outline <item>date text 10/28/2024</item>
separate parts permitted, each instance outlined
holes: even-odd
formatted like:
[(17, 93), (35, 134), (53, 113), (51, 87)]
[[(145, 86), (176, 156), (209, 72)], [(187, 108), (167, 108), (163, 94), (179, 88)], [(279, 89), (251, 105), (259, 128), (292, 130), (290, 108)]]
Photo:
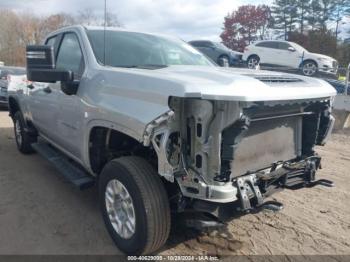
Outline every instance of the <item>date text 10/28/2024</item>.
[(219, 259), (218, 257), (214, 256), (205, 255), (193, 256), (183, 256), (171, 255), (167, 255), (165, 256), (128, 256), (127, 259), (129, 261), (176, 261), (218, 261)]

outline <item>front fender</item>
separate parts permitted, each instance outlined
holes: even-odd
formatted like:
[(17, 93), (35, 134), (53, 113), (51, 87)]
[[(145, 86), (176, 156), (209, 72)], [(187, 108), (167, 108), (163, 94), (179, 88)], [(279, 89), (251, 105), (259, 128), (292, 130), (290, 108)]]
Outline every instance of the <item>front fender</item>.
[(90, 172), (93, 173), (93, 172), (90, 167), (89, 152), (89, 141), (91, 132), (94, 127), (103, 127), (117, 131), (127, 135), (133, 138), (141, 143), (143, 140), (143, 136), (141, 135), (140, 137), (139, 132), (137, 132), (127, 127), (121, 123), (118, 123), (110, 121), (99, 119), (95, 119), (88, 121), (85, 128), (86, 132), (84, 132), (83, 155), (83, 163), (84, 161), (86, 167), (88, 167)]

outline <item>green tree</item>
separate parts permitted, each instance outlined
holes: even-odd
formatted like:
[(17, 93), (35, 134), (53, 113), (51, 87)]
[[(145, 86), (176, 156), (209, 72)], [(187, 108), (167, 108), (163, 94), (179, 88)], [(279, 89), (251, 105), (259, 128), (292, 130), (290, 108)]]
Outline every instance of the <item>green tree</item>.
[(335, 32), (335, 36), (337, 40), (338, 38), (339, 30), (339, 26), (344, 16), (350, 16), (350, 0), (337, 0), (335, 9), (331, 17), (331, 21), (333, 21), (336, 23)]
[(303, 34), (304, 32), (304, 28), (305, 22), (307, 18), (307, 15), (310, 10), (310, 0), (298, 0), (297, 3), (299, 18), (298, 16), (298, 21), (300, 25), (300, 33)]
[(319, 29), (320, 21), (321, 5), (320, 7), (319, 0), (312, 0), (310, 5), (308, 9), (308, 14), (307, 12), (306, 20), (308, 23), (308, 24), (312, 31), (316, 29)]
[[(350, 44), (343, 43), (339, 45), (337, 49), (336, 58), (338, 60), (340, 67), (346, 68), (350, 62)], [(345, 70), (342, 70), (343, 74)]]
[(271, 9), (272, 10), (273, 22), (273, 28), (279, 30), (283, 30), (284, 32), (284, 37), (287, 41), (288, 37), (288, 34), (292, 32), (296, 27), (296, 24), (298, 20), (298, 1), (296, 0), (275, 0), (275, 1)]
[(340, 1), (338, 0), (319, 0), (319, 6), (320, 10), (319, 15), (319, 20), (322, 30), (324, 30), (324, 32), (327, 28), (327, 22), (328, 22), (335, 16), (335, 12)]

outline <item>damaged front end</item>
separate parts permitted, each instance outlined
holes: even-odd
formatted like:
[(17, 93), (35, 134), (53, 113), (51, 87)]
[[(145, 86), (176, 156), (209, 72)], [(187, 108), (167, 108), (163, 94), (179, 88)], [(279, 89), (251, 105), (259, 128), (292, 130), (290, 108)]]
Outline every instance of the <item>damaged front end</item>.
[[(152, 145), (158, 156), (158, 173), (168, 181), (177, 185), (178, 192), (173, 193), (170, 197), (177, 211), (185, 211), (206, 213), (220, 221), (224, 221), (239, 213), (256, 210), (264, 206), (264, 198), (283, 188), (295, 189), (301, 187), (315, 185), (315, 173), (321, 166), (321, 159), (314, 150), (314, 145), (324, 145), (333, 127), (334, 119), (331, 114), (331, 99), (315, 99), (291, 101), (265, 102), (247, 102), (206, 100), (191, 98), (182, 98), (172, 97), (169, 103), (171, 110), (148, 125), (144, 138), (145, 145)], [(323, 184), (330, 185), (329, 181), (321, 180)]]

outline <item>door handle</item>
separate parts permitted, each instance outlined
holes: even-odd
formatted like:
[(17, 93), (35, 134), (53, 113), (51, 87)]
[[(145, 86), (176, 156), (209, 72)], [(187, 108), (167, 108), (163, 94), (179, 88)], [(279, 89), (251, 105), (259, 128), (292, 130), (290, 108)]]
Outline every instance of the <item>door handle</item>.
[(44, 88), (43, 89), (44, 92), (49, 94), (50, 93), (52, 92), (51, 88), (49, 86)]

